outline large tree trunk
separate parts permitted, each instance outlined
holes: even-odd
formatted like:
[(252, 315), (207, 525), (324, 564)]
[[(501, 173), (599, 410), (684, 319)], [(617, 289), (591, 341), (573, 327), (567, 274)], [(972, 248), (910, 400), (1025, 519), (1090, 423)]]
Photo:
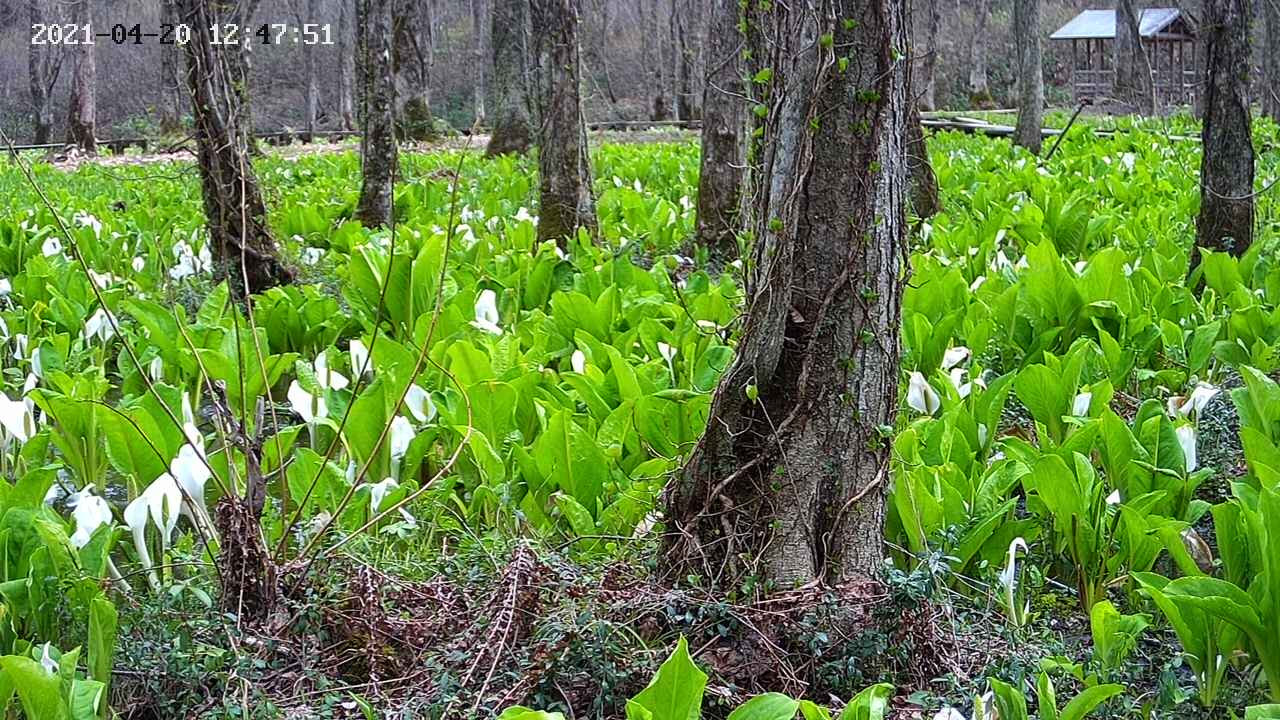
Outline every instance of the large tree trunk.
[(987, 45), (989, 41), (987, 34), (987, 27), (990, 16), (990, 0), (973, 0), (974, 25), (969, 48), (970, 67), (968, 87), (970, 95), (970, 102), (974, 107), (983, 108), (993, 107), (994, 103), (989, 89), (987, 69)]
[(527, 0), (491, 0), (490, 31), (493, 63), (494, 125), (485, 155), (493, 156), (510, 153), (525, 153), (532, 142), (532, 127), (529, 115), (529, 73), (531, 35)]
[[(95, 44), (81, 43), (72, 46), (74, 65), (68, 121), (67, 143), (75, 145), (88, 154), (95, 154), (97, 149), (96, 134), (96, 71)], [(94, 21), (90, 0), (78, 0), (71, 5), (71, 22), (79, 26), (89, 25)]]
[(746, 148), (746, 106), (741, 58), (744, 39), (739, 27), (741, 15), (739, 0), (712, 0), (703, 51), (705, 64), (705, 81), (703, 93), (703, 117), (697, 224), (698, 243), (712, 251), (720, 260), (730, 260), (737, 255), (737, 233), (741, 229), (740, 210)]
[(1265, 32), (1265, 42), (1263, 52), (1264, 77), (1261, 86), (1261, 96), (1262, 114), (1280, 124), (1280, 0), (1261, 0), (1264, 18)]
[(941, 211), (941, 202), (937, 180), (930, 161), (922, 123), (918, 108), (912, 106), (907, 126), (906, 157), (911, 186), (911, 209), (918, 219), (927, 219)]
[(923, 90), (918, 105), (925, 110), (937, 110), (936, 70), (938, 57), (940, 50), (939, 41), (941, 34), (941, 2), (932, 1), (924, 2), (926, 15), (925, 30), (925, 51), (919, 62), (920, 72), (920, 79), (917, 84)]
[[(317, 118), (319, 111), (319, 83), (317, 75), (316, 58), (318, 46), (313, 44), (304, 44), (301, 49), (303, 54), (304, 87), (303, 98), (305, 141), (312, 142), (317, 128)], [(304, 23), (313, 21), (318, 18), (318, 0), (302, 0), (298, 20), (300, 26)]]
[(338, 96), (339, 113), (343, 130), (350, 131), (356, 128), (353, 98), (352, 25), (350, 18), (351, 11), (348, 7), (349, 2), (341, 1), (339, 5), (339, 15), (336, 42), (336, 50), (339, 66), (339, 85)]
[(679, 120), (687, 123), (697, 119), (698, 111), (694, 96), (694, 64), (696, 57), (696, 50), (690, 38), (696, 25), (692, 16), (695, 7), (686, 1), (673, 6), (674, 34), (674, 46), (676, 53), (676, 109)]
[(1042, 141), (1042, 119), (1044, 100), (1040, 30), (1040, 0), (1014, 0), (1014, 33), (1018, 56), (1019, 97), (1018, 106), (1018, 118), (1014, 136), (1014, 143), (1023, 146), (1035, 154), (1039, 154)]
[(577, 35), (579, 0), (530, 0), (532, 30), (537, 43), (536, 77), (540, 88), (534, 99), (537, 103), (540, 192), (539, 241), (550, 240), (563, 243), (581, 227), (594, 228), (596, 224), (590, 163), (579, 89), (579, 53)]
[(783, 588), (814, 581), (836, 582), (877, 577), (881, 567), (885, 487), (889, 476), (890, 447), (880, 428), (895, 423), (899, 382), (900, 312), (906, 257), (908, 74), (904, 0), (824, 0), (816, 14), (800, 3), (774, 4), (767, 16), (754, 15), (751, 22), (765, 22), (773, 78), (758, 163), (750, 170), (766, 179), (749, 205), (755, 270), (748, 286), (747, 312), (736, 356), (714, 393), (706, 433), (665, 495), (667, 528), (661, 564), (669, 579), (697, 575), (714, 586), (738, 588), (746, 578)]
[(392, 65), (392, 47), (393, 0), (360, 0), (356, 10), (357, 32), (357, 65), (360, 94), (361, 154), (362, 185), (357, 214), (366, 226), (390, 225), (392, 219), (394, 179), (398, 168), (398, 150), (395, 133), (394, 97), (395, 87)]
[[(159, 105), (159, 126), (162, 131), (168, 133), (176, 132), (181, 127), (183, 87), (181, 66), (182, 48), (175, 43), (160, 46), (160, 78), (161, 98)], [(161, 25), (172, 28), (178, 24), (174, 0), (161, 0)]]
[(1115, 95), (1119, 100), (1132, 106), (1141, 114), (1155, 114), (1155, 100), (1153, 82), (1149, 60), (1144, 49), (1139, 30), (1139, 16), (1132, 0), (1116, 0), (1116, 32), (1114, 44)]
[(1205, 39), (1208, 73), (1206, 84), (1202, 135), (1201, 204), (1197, 225), (1197, 246), (1242, 255), (1252, 242), (1254, 213), (1253, 185), (1255, 157), (1252, 143), (1249, 94), (1251, 0), (1206, 0)]
[(473, 98), (474, 123), (482, 126), (486, 120), (486, 97), (487, 93), (488, 57), (486, 42), (486, 21), (487, 16), (484, 5), (484, 0), (470, 0), (469, 6), (472, 23), (473, 41), (474, 79)]
[(393, 24), (394, 28), (392, 53), (397, 107), (395, 111), (402, 137), (414, 140), (429, 140), (435, 136), (431, 103), (432, 75), (434, 64), (434, 0), (395, 0)]
[(265, 205), (249, 158), (249, 122), (242, 95), (247, 69), (242, 51), (235, 46), (213, 45), (209, 28), (216, 23), (241, 25), (243, 17), (236, 3), (219, 0), (177, 0), (179, 20), (191, 29), (191, 41), (184, 46), (187, 59), (186, 81), (191, 94), (204, 205), (212, 249), (221, 277), (225, 278), (233, 294), (241, 298), (293, 280), (293, 272), (279, 261), (277, 246), (267, 225)]
[[(52, 92), (60, 71), (64, 55), (61, 45), (37, 44), (33, 43), (28, 45), (28, 85), (32, 103), (32, 119), (35, 144), (50, 144), (54, 119), (52, 100)], [(33, 24), (61, 20), (56, 16), (52, 15), (41, 0), (29, 0), (28, 5), (29, 22)]]

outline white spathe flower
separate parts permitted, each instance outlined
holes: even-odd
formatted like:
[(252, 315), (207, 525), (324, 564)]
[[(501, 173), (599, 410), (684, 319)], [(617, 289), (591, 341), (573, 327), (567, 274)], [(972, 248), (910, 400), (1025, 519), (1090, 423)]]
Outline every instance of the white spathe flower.
[(25, 443), (36, 434), (36, 426), (32, 404), (21, 399), (12, 401), (5, 393), (0, 392), (0, 426), (6, 436), (17, 440), (19, 444)]
[(135, 273), (142, 273), (146, 266), (146, 262), (144, 258), (140, 256), (135, 256), (131, 262), (131, 267)]
[(954, 707), (947, 706), (938, 711), (934, 716), (932, 720), (966, 720), (962, 713)]
[(980, 275), (975, 278), (975, 280), (970, 284), (969, 288), (970, 292), (976, 292), (986, 281), (985, 275)]
[(301, 417), (306, 424), (311, 424), (328, 416), (328, 407), (322, 394), (314, 396), (303, 389), (295, 379), (289, 386), (286, 396), (294, 412)]
[(1092, 392), (1082, 392), (1075, 396), (1072, 407), (1072, 416), (1084, 417), (1088, 416), (1092, 400)]
[[(971, 392), (974, 383), (965, 381), (965, 377), (968, 371), (963, 368), (952, 368), (948, 375), (948, 379), (956, 390), (961, 399), (967, 398)], [(981, 380), (977, 383), (981, 386)]]
[(321, 260), (324, 254), (323, 248), (309, 247), (303, 250), (302, 257), (304, 264), (309, 265), (315, 265)]
[(59, 671), (59, 663), (51, 655), (51, 643), (46, 642), (42, 647), (39, 663), (46, 672), (51, 675), (56, 675)]
[(205, 485), (212, 475), (204, 456), (203, 441), (194, 445), (189, 442), (184, 444), (170, 464), (170, 473), (185, 495), (182, 508), (195, 521), (203, 522), (207, 517), (207, 510), (205, 506)]
[(106, 289), (117, 280), (115, 276), (109, 272), (105, 273), (101, 273), (89, 268), (89, 274), (94, 284), (100, 289)]
[(521, 222), (529, 222), (532, 224), (537, 225), (538, 221), (538, 217), (531, 214), (527, 208), (522, 206), (523, 207), (519, 207), (515, 216), (515, 220)]
[(1105, 504), (1109, 506), (1115, 506), (1121, 504), (1122, 498), (1120, 492), (1117, 488), (1111, 492), (1105, 499)]
[(44, 377), (43, 372), (43, 362), (39, 345), (36, 348), (32, 349), (31, 354), (30, 361), (32, 369), (32, 373), (37, 377), (42, 379)]
[(390, 449), (392, 460), (397, 461), (407, 453), (410, 444), (416, 435), (416, 432), (408, 419), (402, 416), (396, 416), (391, 423), (390, 430)]
[(1175, 433), (1182, 449), (1185, 461), (1186, 471), (1191, 472), (1197, 468), (1197, 436), (1195, 426), (1188, 424), (1175, 428)]
[(0, 278), (0, 297), (5, 297), (11, 294), (12, 290), (12, 286), (11, 281), (7, 278)]
[(361, 339), (357, 338), (350, 341), (349, 352), (352, 373), (359, 377), (372, 371), (372, 366), (367, 366), (369, 359), (369, 351), (367, 346), (363, 343)]
[(327, 353), (323, 351), (318, 354), (313, 363), (313, 369), (317, 383), (323, 389), (341, 390), (349, 386), (349, 380), (340, 373), (329, 368), (327, 362)]
[(967, 347), (962, 346), (948, 349), (944, 354), (942, 361), (942, 370), (948, 370), (960, 364), (970, 357), (971, 353)]
[(92, 228), (96, 237), (100, 237), (102, 226), (101, 222), (93, 215), (89, 213), (81, 211), (76, 214), (73, 219), (76, 223), (82, 227), (88, 227)]
[(105, 343), (115, 336), (116, 317), (100, 306), (85, 323), (82, 335), (86, 342), (96, 338)]
[(370, 485), (370, 506), (373, 513), (379, 512), (387, 494), (396, 488), (399, 484), (394, 478), (388, 477), (381, 481)]
[(940, 407), (940, 398), (925, 378), (920, 372), (914, 371), (910, 376), (906, 401), (909, 407), (920, 413), (930, 415), (934, 414)]
[(429, 393), (415, 383), (409, 387), (405, 397), (405, 405), (416, 420), (421, 423), (429, 422), (435, 418), (437, 411)]
[(1220, 392), (1220, 388), (1208, 383), (1199, 382), (1188, 397), (1176, 408), (1175, 417), (1189, 418), (1193, 420), (1197, 419), (1201, 413), (1212, 399)]
[(106, 500), (93, 494), (92, 489), (87, 487), (74, 496), (74, 507), (72, 514), (76, 527), (75, 531), (70, 538), (72, 545), (78, 549), (87, 545), (97, 528), (110, 523), (113, 517), (111, 509)]
[(1027, 618), (1030, 608), (1030, 602), (1029, 598), (1021, 607), (1018, 606), (1016, 593), (1018, 574), (1018, 555), (1019, 551), (1025, 554), (1029, 549), (1023, 537), (1016, 537), (1010, 544), (1008, 549), (1006, 564), (999, 574), (999, 581), (1005, 593), (1005, 609), (1010, 615), (1010, 620), (1017, 626), (1021, 626)]
[(657, 349), (660, 355), (667, 363), (671, 363), (678, 351), (676, 348), (664, 342), (659, 341), (657, 344)]
[(571, 356), (571, 367), (574, 372), (580, 374), (585, 373), (586, 359), (585, 354), (580, 350), (575, 350)]
[(158, 589), (159, 583), (146, 541), (146, 528), (149, 521), (161, 531), (162, 547), (166, 547), (173, 529), (176, 525), (182, 503), (182, 495), (176, 482), (168, 472), (159, 477), (142, 493), (125, 507), (123, 515), (126, 524), (131, 530), (136, 551), (144, 569), (148, 571), (150, 581), (153, 587)]
[(63, 247), (60, 241), (57, 237), (49, 236), (42, 245), (42, 254), (46, 257), (50, 257), (61, 254), (63, 250)]
[(485, 289), (479, 295), (475, 303), (475, 319), (470, 323), (473, 327), (495, 335), (500, 335), (504, 332), (498, 324), (500, 319), (498, 310), (496, 293), (490, 289)]
[(155, 356), (148, 364), (148, 374), (152, 381), (158, 382), (164, 378), (164, 366), (163, 359), (159, 356)]

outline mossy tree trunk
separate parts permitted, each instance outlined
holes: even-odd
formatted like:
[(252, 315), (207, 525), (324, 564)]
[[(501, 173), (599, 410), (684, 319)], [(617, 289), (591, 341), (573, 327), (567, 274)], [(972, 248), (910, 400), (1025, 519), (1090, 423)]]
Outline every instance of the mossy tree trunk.
[(753, 181), (748, 225), (755, 238), (745, 320), (736, 356), (714, 393), (706, 433), (664, 495), (666, 532), (661, 564), (668, 579), (698, 576), (715, 587), (739, 588), (750, 579), (779, 589), (815, 581), (838, 582), (876, 577), (881, 567), (885, 488), (889, 479), (890, 447), (882, 428), (895, 422), (899, 382), (900, 308), (906, 269), (906, 208), (910, 189), (905, 157), (909, 118), (906, 0), (822, 0), (811, 5), (776, 3), (749, 21), (765, 23), (767, 66), (772, 70), (765, 123), (750, 171), (766, 181)]
[(1228, 252), (1239, 257), (1247, 250), (1253, 239), (1254, 206), (1253, 189), (1255, 156), (1252, 143), (1249, 95), (1251, 0), (1206, 0), (1206, 17), (1203, 25), (1208, 74), (1206, 79), (1202, 136), (1201, 205), (1197, 222), (1197, 247)]
[(580, 94), (579, 53), (577, 34), (579, 19), (579, 0), (530, 0), (531, 25), (537, 48), (535, 74), (539, 89), (535, 96), (538, 135), (539, 179), (539, 208), (538, 239), (565, 243), (581, 226), (594, 230), (596, 223), (590, 162)]
[(918, 85), (921, 90), (919, 105), (924, 110), (938, 110), (936, 72), (937, 62), (940, 49), (939, 42), (941, 35), (941, 2), (924, 2), (925, 22), (925, 36), (924, 51), (918, 59), (920, 71)]
[(1040, 153), (1042, 142), (1042, 122), (1044, 99), (1040, 29), (1040, 10), (1041, 0), (1014, 0), (1014, 32), (1018, 58), (1018, 118), (1014, 136), (1014, 143), (1026, 148), (1035, 155)]
[[(96, 132), (96, 96), (97, 82), (95, 45), (83, 42), (70, 47), (74, 63), (67, 129), (67, 144), (76, 146), (86, 154), (95, 154), (97, 149)], [(70, 22), (81, 27), (93, 23), (93, 14), (90, 0), (77, 0), (70, 5)]]
[(747, 111), (746, 94), (749, 90), (743, 83), (742, 49), (744, 38), (739, 25), (742, 16), (739, 0), (712, 0), (703, 51), (705, 63), (705, 81), (703, 95), (703, 117), (697, 217), (697, 242), (724, 260), (732, 260), (737, 254), (737, 235), (741, 227), (740, 210), (746, 150)]
[(493, 129), (486, 151), (487, 156), (527, 152), (532, 143), (532, 126), (529, 109), (529, 79), (531, 44), (531, 33), (528, 0), (490, 0), (490, 31), (493, 60), (492, 75), (493, 101)]
[[(182, 73), (180, 69), (183, 49), (176, 44), (161, 45), (160, 82), (162, 97), (159, 106), (159, 124), (162, 132), (173, 133), (180, 129), (183, 108), (182, 97)], [(173, 27), (178, 24), (175, 4), (175, 0), (161, 0), (161, 22), (163, 26)]]
[(250, 123), (244, 96), (248, 65), (240, 47), (212, 43), (210, 27), (219, 24), (243, 25), (240, 5), (228, 0), (177, 0), (178, 18), (191, 29), (191, 41), (184, 46), (187, 60), (186, 83), (191, 94), (203, 199), (212, 249), (220, 275), (226, 279), (233, 294), (241, 298), (293, 280), (293, 272), (280, 261), (277, 246), (267, 224), (265, 204), (249, 157)]
[(392, 65), (392, 44), (393, 0), (359, 0), (356, 11), (357, 70), (360, 95), (359, 110), (362, 187), (357, 212), (358, 218), (367, 226), (386, 226), (392, 222), (394, 181), (398, 168), (398, 149), (395, 131), (395, 84)]
[(435, 127), (432, 106), (432, 90), (434, 62), (434, 0), (393, 0), (392, 63), (396, 85), (396, 104), (395, 113), (399, 126), (400, 137), (412, 140), (429, 140), (435, 138)]
[(990, 0), (972, 0), (973, 26), (969, 47), (969, 59), (970, 65), (968, 87), (971, 105), (977, 108), (986, 108), (995, 107), (989, 88), (987, 68), (987, 47), (989, 40), (987, 36), (987, 27), (991, 16)]

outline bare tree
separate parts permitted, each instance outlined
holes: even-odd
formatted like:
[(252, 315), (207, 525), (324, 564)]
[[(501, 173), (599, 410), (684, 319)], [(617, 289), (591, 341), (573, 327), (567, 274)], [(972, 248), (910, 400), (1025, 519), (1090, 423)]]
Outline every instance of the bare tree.
[(698, 111), (694, 97), (694, 65), (697, 53), (691, 38), (698, 19), (693, 15), (697, 4), (682, 0), (673, 0), (672, 21), (672, 37), (675, 57), (676, 95), (675, 93), (677, 120), (688, 122), (697, 119)]
[(392, 60), (395, 80), (397, 105), (395, 113), (403, 137), (418, 140), (428, 139), (434, 135), (434, 121), (432, 113), (432, 72), (434, 65), (435, 25), (434, 0), (394, 0)]
[(1262, 10), (1264, 18), (1263, 81), (1260, 86), (1262, 114), (1280, 123), (1280, 0), (1261, 0)]
[(484, 124), (486, 120), (486, 108), (488, 57), (486, 42), (487, 15), (483, 0), (469, 0), (469, 6), (472, 24), (472, 42), (475, 67), (475, 79), (473, 99), (474, 116), (476, 124)]
[(531, 35), (528, 0), (490, 0), (491, 45), (493, 57), (494, 123), (486, 154), (490, 156), (527, 151), (532, 142), (532, 127), (529, 113), (528, 88), (531, 47)]
[(348, 7), (349, 3), (344, 0), (340, 0), (337, 32), (335, 45), (339, 66), (339, 78), (338, 97), (339, 113), (343, 130), (351, 131), (356, 128), (355, 115), (353, 103), (352, 33), (351, 12)]
[(1014, 0), (1014, 33), (1018, 56), (1018, 81), (1019, 85), (1018, 118), (1014, 136), (1014, 143), (1023, 146), (1035, 154), (1039, 154), (1042, 141), (1042, 120), (1044, 100), (1044, 93), (1040, 30), (1040, 10), (1041, 0)]
[(1251, 134), (1251, 113), (1249, 105), (1250, 31), (1252, 4), (1251, 0), (1206, 0), (1204, 29), (1208, 74), (1206, 79), (1202, 136), (1201, 205), (1197, 222), (1197, 247), (1229, 252), (1239, 257), (1247, 250), (1253, 239), (1254, 204), (1253, 189), (1255, 157)]
[(976, 107), (991, 107), (993, 103), (988, 83), (987, 64), (987, 45), (989, 41), (987, 34), (987, 26), (991, 16), (990, 0), (973, 0), (972, 5), (974, 22), (969, 47), (969, 61), (970, 65), (968, 86), (971, 103)]
[(222, 0), (177, 0), (179, 21), (191, 28), (191, 41), (184, 46), (187, 60), (186, 81), (191, 94), (203, 198), (210, 240), (221, 277), (226, 279), (232, 292), (240, 298), (292, 280), (294, 274), (279, 261), (277, 245), (268, 228), (264, 202), (248, 156), (250, 127), (242, 96), (246, 67), (238, 47), (212, 43), (210, 28), (216, 24), (243, 24), (240, 5)]
[[(314, 137), (319, 109), (319, 98), (320, 94), (317, 73), (316, 58), (318, 46), (314, 44), (305, 44), (300, 48), (303, 55), (303, 104), (304, 108), (303, 123), (305, 130), (305, 140), (310, 143)], [(294, 4), (294, 13), (299, 27), (305, 22), (313, 22), (318, 16), (318, 0), (297, 0)]]
[(540, 216), (538, 226), (538, 239), (563, 243), (581, 227), (594, 228), (596, 224), (590, 162), (580, 96), (579, 53), (577, 35), (579, 0), (530, 0), (531, 25), (537, 48), (535, 74), (539, 88), (535, 95), (538, 138)]
[[(94, 44), (82, 42), (72, 46), (72, 54), (74, 63), (68, 121), (67, 142), (90, 154), (95, 154), (97, 149), (96, 132), (96, 98), (97, 74)], [(81, 27), (91, 24), (94, 19), (90, 0), (77, 0), (70, 5), (70, 22)]]
[(697, 235), (699, 244), (711, 250), (722, 259), (731, 258), (737, 254), (737, 233), (740, 229), (740, 209), (746, 149), (746, 90), (742, 83), (743, 67), (741, 60), (744, 38), (739, 25), (741, 14), (739, 0), (712, 0), (704, 45), (705, 79), (703, 94), (703, 119), (698, 200)]
[[(180, 68), (182, 57), (182, 48), (175, 43), (160, 46), (160, 77), (161, 99), (159, 105), (159, 122), (161, 130), (165, 132), (175, 132), (180, 126), (183, 106), (182, 101), (183, 91), (182, 72)], [(177, 15), (174, 0), (161, 0), (160, 4), (162, 25), (173, 29), (177, 24)]]
[(767, 14), (751, 7), (748, 23), (765, 23), (773, 78), (756, 172), (769, 180), (749, 202), (755, 271), (748, 285), (746, 315), (737, 354), (714, 393), (706, 431), (683, 470), (667, 488), (662, 566), (667, 577), (700, 576), (712, 585), (737, 587), (748, 576), (783, 589), (815, 580), (837, 582), (877, 576), (881, 566), (885, 489), (890, 471), (890, 448), (881, 428), (895, 422), (899, 382), (900, 316), (906, 249), (907, 168), (904, 159), (909, 110), (905, 0), (822, 0), (812, 3), (775, 3)]
[(356, 12), (357, 36), (357, 65), (360, 94), (361, 155), (362, 185), (357, 214), (366, 226), (390, 225), (392, 219), (394, 179), (398, 168), (398, 151), (395, 133), (395, 99), (396, 88), (392, 65), (392, 46), (393, 0), (358, 0)]
[(1117, 0), (1115, 13), (1116, 21), (1114, 46), (1115, 94), (1118, 99), (1134, 107), (1140, 114), (1155, 114), (1155, 97), (1150, 65), (1140, 34), (1139, 17), (1132, 0)]
[[(34, 131), (34, 142), (41, 145), (50, 143), (54, 118), (52, 99), (52, 92), (58, 78), (64, 56), (61, 45), (31, 43), (27, 45), (28, 63), (28, 84), (32, 105), (32, 119)], [(53, 16), (41, 0), (28, 0), (29, 20), (32, 25), (48, 21)]]
[(936, 110), (938, 106), (936, 95), (936, 71), (939, 52), (939, 40), (941, 33), (941, 2), (931, 1), (924, 3), (926, 15), (925, 32), (925, 51), (919, 60), (920, 78), (918, 85), (923, 91), (918, 105), (925, 110)]

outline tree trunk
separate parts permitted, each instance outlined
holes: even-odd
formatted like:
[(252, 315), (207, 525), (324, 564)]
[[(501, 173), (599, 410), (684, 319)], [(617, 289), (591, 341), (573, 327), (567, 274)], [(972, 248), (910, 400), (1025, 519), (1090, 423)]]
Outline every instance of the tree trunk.
[(714, 393), (706, 431), (680, 475), (667, 487), (662, 571), (671, 579), (696, 575), (713, 586), (738, 588), (750, 577), (760, 587), (785, 588), (813, 581), (838, 582), (876, 577), (881, 569), (885, 487), (889, 475), (890, 447), (880, 428), (894, 424), (899, 386), (900, 314), (906, 255), (908, 68), (904, 0), (825, 0), (816, 14), (801, 3), (774, 4), (767, 16), (768, 58), (773, 73), (759, 161), (751, 170), (766, 179), (749, 205), (755, 270), (747, 288), (747, 311), (736, 357)]
[(350, 131), (356, 128), (355, 114), (353, 102), (354, 92), (353, 88), (352, 37), (349, 3), (344, 0), (339, 3), (339, 15), (336, 42), (336, 50), (339, 66), (339, 113), (343, 130)]
[(510, 153), (525, 153), (532, 142), (532, 127), (529, 115), (529, 86), (528, 81), (531, 35), (527, 0), (490, 0), (490, 31), (493, 65), (494, 125), (485, 155), (492, 156)]
[(435, 136), (431, 102), (432, 73), (434, 62), (434, 15), (433, 0), (395, 0), (394, 5), (392, 61), (395, 81), (396, 116), (402, 137), (414, 140), (429, 140)]
[[(160, 74), (161, 100), (159, 104), (159, 123), (161, 131), (167, 133), (177, 132), (181, 125), (182, 109), (182, 74), (180, 68), (182, 48), (175, 43), (160, 46)], [(174, 0), (161, 0), (161, 24), (172, 28), (178, 24)]]
[(485, 18), (487, 17), (484, 6), (484, 0), (470, 0), (469, 8), (472, 22), (474, 73), (475, 78), (473, 99), (474, 123), (482, 126), (486, 121), (486, 97), (487, 93), (488, 57), (485, 32), (486, 27)]
[[(81, 43), (72, 46), (74, 64), (68, 121), (67, 143), (75, 145), (88, 154), (96, 154), (96, 71), (95, 44)], [(82, 26), (93, 23), (93, 15), (90, 0), (78, 0), (70, 5), (72, 23)]]
[(1139, 29), (1139, 15), (1134, 6), (1133, 0), (1116, 0), (1116, 32), (1114, 44), (1115, 96), (1121, 101), (1132, 106), (1141, 114), (1155, 114), (1155, 98), (1150, 63), (1143, 45)]
[(678, 120), (685, 122), (696, 120), (698, 112), (694, 98), (693, 77), (696, 52), (690, 40), (692, 7), (687, 2), (674, 10), (675, 30), (675, 48), (677, 55), (677, 84), (676, 105)]
[[(312, 142), (317, 128), (316, 124), (319, 110), (319, 84), (317, 75), (316, 58), (318, 46), (311, 44), (304, 44), (301, 49), (303, 54), (304, 76), (304, 86), (303, 99), (305, 138), (305, 142)], [(312, 22), (318, 18), (318, 0), (302, 0), (301, 5), (302, 10), (298, 24), (301, 25), (305, 22)]]
[(987, 59), (987, 27), (990, 16), (990, 0), (973, 0), (974, 26), (969, 48), (970, 68), (968, 87), (972, 106), (980, 108), (989, 108), (995, 106), (989, 89), (986, 63)]
[(216, 23), (238, 23), (241, 17), (234, 3), (217, 0), (177, 0), (180, 21), (191, 29), (191, 41), (184, 46), (187, 59), (186, 81), (191, 94), (203, 198), (212, 252), (217, 262), (219, 275), (227, 280), (231, 292), (241, 298), (293, 280), (293, 272), (280, 262), (277, 248), (266, 221), (266, 210), (249, 157), (249, 124), (242, 96), (246, 69), (239, 47), (212, 44), (209, 28)]
[(709, 250), (721, 260), (732, 260), (737, 254), (737, 234), (741, 227), (739, 213), (742, 189), (746, 148), (746, 104), (744, 99), (747, 88), (743, 87), (742, 46), (744, 39), (739, 27), (741, 17), (739, 0), (712, 0), (703, 51), (705, 64), (705, 81), (703, 93), (703, 118), (698, 199), (697, 230), (698, 243)]
[(532, 35), (537, 39), (536, 72), (539, 88), (535, 99), (537, 103), (540, 193), (539, 241), (551, 240), (564, 244), (582, 226), (594, 230), (596, 224), (589, 155), (581, 106), (577, 33), (579, 0), (530, 0)]
[(926, 48), (919, 65), (921, 77), (919, 84), (923, 91), (918, 105), (925, 110), (938, 110), (936, 86), (936, 70), (938, 55), (940, 51), (939, 40), (941, 33), (941, 2), (930, 1), (925, 3), (926, 17)]
[(1253, 195), (1254, 165), (1249, 98), (1251, 0), (1207, 0), (1204, 33), (1208, 72), (1206, 83), (1202, 135), (1201, 204), (1197, 225), (1197, 246), (1240, 256), (1249, 248), (1253, 237), (1254, 203)]
[(1044, 100), (1040, 30), (1040, 0), (1014, 0), (1014, 35), (1017, 48), (1019, 87), (1018, 118), (1014, 136), (1014, 143), (1026, 148), (1034, 154), (1039, 154), (1042, 142), (1042, 119)]
[(1264, 69), (1264, 78), (1261, 84), (1261, 96), (1262, 114), (1280, 124), (1280, 0), (1261, 0), (1265, 29), (1265, 37), (1263, 65)]
[(367, 226), (382, 226), (391, 224), (394, 181), (398, 166), (398, 151), (395, 133), (394, 97), (395, 87), (392, 65), (392, 48), (393, 0), (359, 0), (356, 11), (357, 37), (357, 66), (360, 95), (361, 155), (362, 185), (356, 216)]
[(906, 156), (911, 186), (911, 209), (918, 219), (927, 219), (941, 211), (941, 202), (937, 180), (929, 159), (927, 146), (920, 115), (918, 109), (912, 105), (907, 125)]
[[(63, 59), (62, 45), (28, 44), (28, 88), (31, 95), (32, 109), (33, 139), (35, 144), (48, 144), (51, 140), (54, 117), (52, 103), (52, 92), (60, 71)], [(28, 0), (29, 19), (32, 24), (61, 20), (48, 11), (41, 0)]]

